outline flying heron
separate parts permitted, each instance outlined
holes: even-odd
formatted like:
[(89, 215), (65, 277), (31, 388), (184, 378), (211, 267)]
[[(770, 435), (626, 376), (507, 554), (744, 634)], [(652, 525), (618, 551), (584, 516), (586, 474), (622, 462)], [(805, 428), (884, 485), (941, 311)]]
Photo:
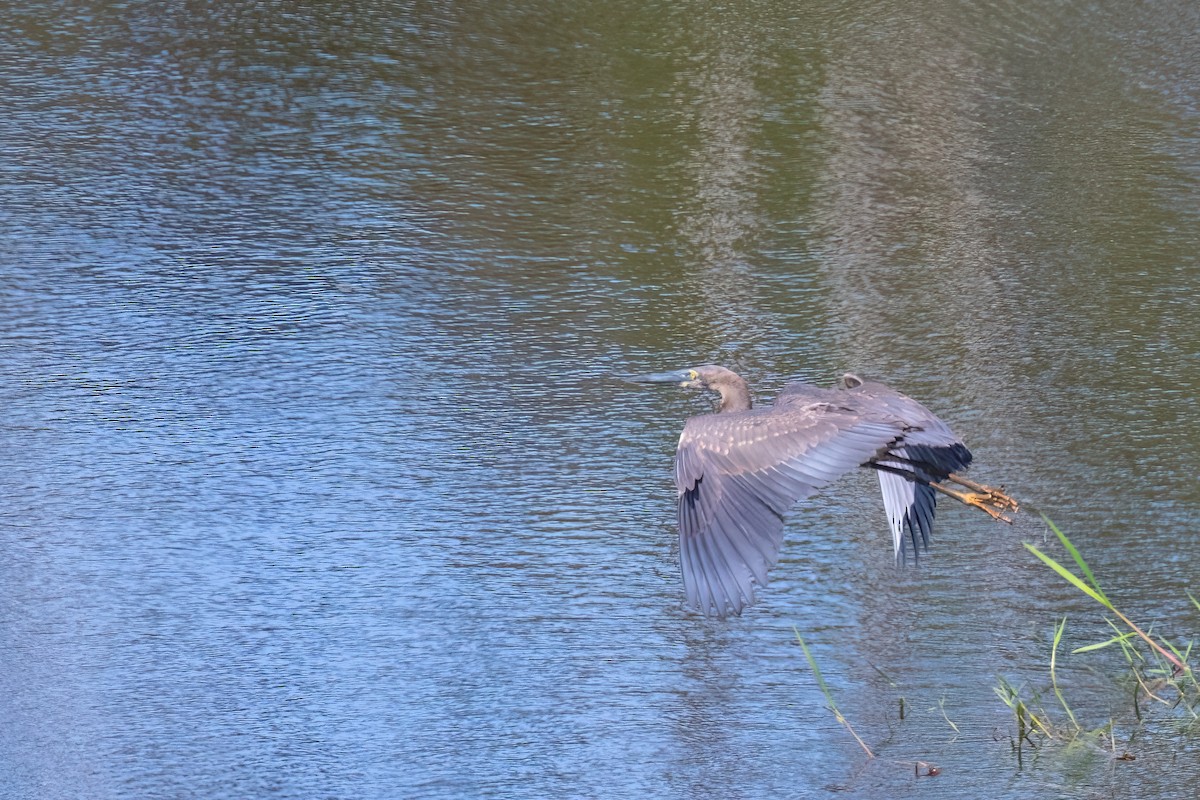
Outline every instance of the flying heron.
[(919, 543), (927, 548), (938, 492), (982, 510), (998, 520), (1012, 522), (1003, 512), (1018, 510), (1017, 502), (1001, 490), (967, 480), (957, 473), (969, 466), (973, 456), (951, 428), (919, 402), (886, 386), (848, 373), (831, 389), (800, 383), (787, 384), (771, 406), (753, 408), (749, 388), (742, 377), (721, 366), (707, 365), (679, 371), (630, 377), (637, 382), (666, 383), (714, 392), (721, 397), (715, 413), (689, 418), (681, 435), (675, 459), (681, 565), (687, 603), (709, 616), (737, 614), (754, 601), (754, 585), (764, 585), (781, 549), (785, 511), (857, 466), (877, 471), (897, 560), (904, 563), (910, 541), (915, 561)]

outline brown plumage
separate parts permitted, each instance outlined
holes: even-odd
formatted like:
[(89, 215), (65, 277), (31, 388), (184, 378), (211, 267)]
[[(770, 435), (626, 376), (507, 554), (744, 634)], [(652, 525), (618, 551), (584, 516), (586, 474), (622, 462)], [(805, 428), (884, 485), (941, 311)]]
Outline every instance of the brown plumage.
[[(721, 399), (716, 413), (689, 418), (680, 437), (675, 464), (682, 573), (688, 604), (709, 615), (737, 614), (754, 601), (754, 585), (764, 585), (781, 549), (784, 515), (797, 502), (812, 495), (857, 466), (876, 469), (891, 527), (896, 559), (905, 560), (910, 542), (915, 559), (919, 542), (927, 547), (939, 490), (1007, 522), (1000, 511), (1017, 509), (1016, 503), (1001, 491), (971, 483), (955, 475), (969, 465), (973, 456), (949, 427), (920, 403), (885, 386), (847, 374), (835, 389), (826, 389), (799, 383), (786, 386), (773, 406), (753, 407), (746, 381), (726, 368), (709, 365), (676, 372), (642, 376), (632, 380), (670, 383), (717, 392)], [(971, 493), (941, 485), (944, 480), (972, 488)]]

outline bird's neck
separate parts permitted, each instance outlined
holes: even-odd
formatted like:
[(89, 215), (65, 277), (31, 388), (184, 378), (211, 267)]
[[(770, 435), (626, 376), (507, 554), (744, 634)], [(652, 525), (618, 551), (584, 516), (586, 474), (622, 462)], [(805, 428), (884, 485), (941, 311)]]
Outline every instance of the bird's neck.
[(752, 403), (750, 392), (748, 386), (739, 376), (736, 381), (731, 381), (723, 384), (718, 387), (721, 399), (717, 409), (717, 413), (746, 411), (751, 409)]

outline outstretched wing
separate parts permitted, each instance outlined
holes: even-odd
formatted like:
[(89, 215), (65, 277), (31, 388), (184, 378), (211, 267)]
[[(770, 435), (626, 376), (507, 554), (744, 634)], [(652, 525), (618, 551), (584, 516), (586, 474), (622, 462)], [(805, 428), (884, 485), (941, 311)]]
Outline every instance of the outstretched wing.
[(861, 414), (828, 402), (802, 403), (796, 398), (784, 407), (700, 416), (687, 421), (676, 456), (681, 563), (687, 602), (711, 616), (738, 613), (753, 600), (753, 585), (765, 585), (768, 570), (776, 563), (782, 541), (783, 515), (796, 502), (810, 496), (845, 473), (881, 455), (905, 432), (900, 422), (865, 419)]

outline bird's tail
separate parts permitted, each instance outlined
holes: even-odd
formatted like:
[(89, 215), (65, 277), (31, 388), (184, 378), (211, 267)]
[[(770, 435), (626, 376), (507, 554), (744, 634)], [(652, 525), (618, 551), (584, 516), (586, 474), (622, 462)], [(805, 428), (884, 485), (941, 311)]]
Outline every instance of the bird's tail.
[(891, 448), (887, 455), (871, 464), (877, 471), (882, 495), (892, 534), (895, 557), (901, 563), (906, 562), (910, 542), (914, 561), (918, 560), (920, 548), (928, 549), (936, 508), (936, 492), (931, 484), (944, 480), (952, 473), (966, 468), (972, 458), (968, 449), (958, 441), (937, 444), (905, 441), (902, 445)]

